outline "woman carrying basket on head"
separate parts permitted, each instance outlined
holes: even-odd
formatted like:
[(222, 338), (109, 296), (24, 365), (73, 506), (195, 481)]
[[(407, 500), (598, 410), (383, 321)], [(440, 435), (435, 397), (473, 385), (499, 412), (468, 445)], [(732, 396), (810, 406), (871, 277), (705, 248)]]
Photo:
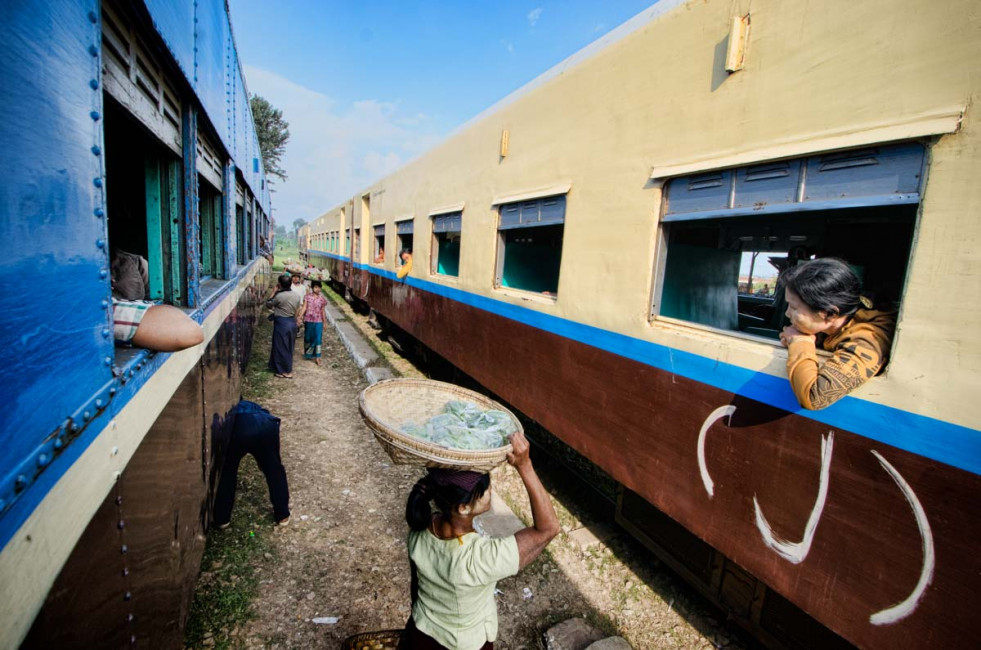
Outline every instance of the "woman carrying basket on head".
[[(433, 469), (412, 488), (406, 506), (406, 518), (411, 530), (407, 543), (412, 571), (412, 614), (400, 646), (402, 650), (444, 649), (449, 650), (490, 650), (497, 636), (497, 614), (494, 593), (497, 581), (515, 574), (534, 560), (559, 531), (559, 523), (548, 495), (537, 476), (530, 460), (528, 442), (520, 431), (509, 438), (513, 449), (506, 459), (519, 473), (529, 496), (534, 524), (506, 538), (487, 538), (475, 533), (473, 518), (491, 509), (490, 475), (476, 472)], [(430, 501), (436, 504), (438, 510), (434, 515)]]

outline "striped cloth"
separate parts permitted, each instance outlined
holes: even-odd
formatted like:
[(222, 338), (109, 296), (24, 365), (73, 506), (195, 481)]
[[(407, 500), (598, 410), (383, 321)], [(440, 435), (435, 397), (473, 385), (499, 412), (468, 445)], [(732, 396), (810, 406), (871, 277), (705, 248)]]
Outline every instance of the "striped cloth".
[(114, 335), (115, 340), (122, 343), (129, 343), (133, 338), (142, 319), (149, 308), (155, 304), (151, 301), (131, 301), (112, 298), (113, 307)]

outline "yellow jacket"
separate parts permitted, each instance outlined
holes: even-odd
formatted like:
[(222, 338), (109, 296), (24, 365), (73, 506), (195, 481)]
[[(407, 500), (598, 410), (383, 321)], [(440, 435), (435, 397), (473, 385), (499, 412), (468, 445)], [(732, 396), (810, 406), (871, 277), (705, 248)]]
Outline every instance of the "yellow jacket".
[(888, 312), (862, 309), (856, 312), (846, 325), (835, 334), (824, 339), (821, 344), (824, 349), (833, 353), (831, 358), (821, 363), (816, 354), (815, 344), (811, 340), (798, 338), (791, 343), (788, 349), (787, 372), (794, 392), (799, 402), (805, 409), (816, 410), (827, 407), (879, 373), (886, 363), (895, 327), (895, 312)]
[(412, 268), (412, 256), (409, 254), (408, 258), (398, 270), (396, 274), (398, 279), (403, 279), (411, 272)]

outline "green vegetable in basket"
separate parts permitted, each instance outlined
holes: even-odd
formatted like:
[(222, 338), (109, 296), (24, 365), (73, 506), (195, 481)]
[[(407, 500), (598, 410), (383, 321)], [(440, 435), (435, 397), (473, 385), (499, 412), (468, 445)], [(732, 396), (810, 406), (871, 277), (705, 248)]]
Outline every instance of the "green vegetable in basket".
[(421, 425), (407, 421), (401, 428), (403, 433), (434, 444), (449, 448), (467, 450), (480, 450), (500, 448), (508, 443), (508, 436), (517, 430), (509, 414), (499, 410), (482, 410), (477, 404), (456, 400), (446, 402), (443, 413), (435, 415)]

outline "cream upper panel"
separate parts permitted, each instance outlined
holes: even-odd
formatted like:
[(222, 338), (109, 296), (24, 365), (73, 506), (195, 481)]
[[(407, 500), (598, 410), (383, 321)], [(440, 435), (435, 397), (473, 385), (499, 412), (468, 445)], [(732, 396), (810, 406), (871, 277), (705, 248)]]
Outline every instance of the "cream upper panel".
[[(834, 133), (837, 146), (862, 144), (870, 128), (909, 124), (927, 115), (960, 110), (978, 99), (977, 61), (981, 58), (978, 2), (890, 2), (887, 12), (877, 3), (838, 1), (815, 3), (770, 0), (753, 2), (694, 2), (678, 7), (473, 124), (372, 188), (372, 222), (415, 215), (415, 258), (428, 260), (430, 244), (428, 214), (433, 207), (464, 201), (459, 288), (782, 377), (785, 352), (770, 345), (648, 321), (661, 189), (649, 180), (651, 169), (727, 157), (752, 150), (765, 160), (787, 143), (795, 143), (802, 156)], [(981, 275), (974, 251), (981, 232), (977, 218), (979, 194), (972, 181), (979, 174), (978, 125), (969, 111), (958, 134), (944, 136), (930, 151), (929, 172), (899, 332), (888, 373), (857, 392), (857, 396), (976, 427), (980, 423), (966, 396), (978, 393), (978, 344), (969, 333), (981, 325), (977, 306)], [(525, 300), (493, 289), (497, 215), (494, 197), (568, 181), (573, 186), (568, 195), (558, 301)], [(730, 18), (750, 11), (752, 20), (744, 70), (730, 76), (722, 70)], [(509, 130), (510, 155), (499, 158), (501, 130)], [(412, 275), (428, 278), (428, 264), (416, 264)]]

